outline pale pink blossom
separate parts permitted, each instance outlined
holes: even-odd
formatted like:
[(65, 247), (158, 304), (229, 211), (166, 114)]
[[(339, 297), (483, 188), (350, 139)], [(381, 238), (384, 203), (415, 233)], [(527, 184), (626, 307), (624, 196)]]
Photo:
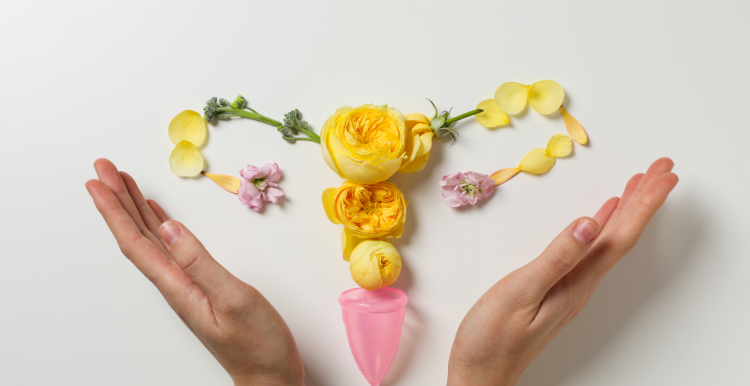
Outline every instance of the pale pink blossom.
[(492, 192), (494, 184), (494, 180), (488, 175), (469, 171), (471, 172), (459, 173), (444, 176), (440, 184), (442, 188), (442, 195), (446, 204), (450, 207), (460, 207), (469, 204), (474, 205), (479, 201), (489, 196)]
[(279, 198), (285, 195), (278, 187), (277, 183), (281, 180), (282, 175), (276, 163), (272, 164), (268, 163), (259, 168), (251, 165), (247, 165), (247, 170), (240, 170), (241, 177), (238, 195), (242, 205), (250, 208), (255, 211), (260, 211), (263, 207), (263, 202), (269, 202), (276, 204)]

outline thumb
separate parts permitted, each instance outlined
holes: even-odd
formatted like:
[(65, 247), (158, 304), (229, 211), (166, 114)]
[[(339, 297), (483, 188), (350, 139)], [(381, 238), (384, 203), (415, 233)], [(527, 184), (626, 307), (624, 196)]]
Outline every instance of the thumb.
[(210, 255), (199, 240), (182, 224), (176, 221), (171, 220), (162, 223), (159, 229), (159, 233), (166, 247), (177, 264), (205, 294), (212, 303), (218, 301), (236, 288), (240, 281), (229, 272)]
[(540, 301), (551, 288), (562, 278), (566, 275), (581, 261), (592, 245), (600, 230), (598, 223), (594, 219), (587, 217), (582, 217), (572, 223), (552, 241), (542, 254), (520, 270), (524, 276), (529, 276), (527, 283), (531, 283), (533, 293), (539, 296)]

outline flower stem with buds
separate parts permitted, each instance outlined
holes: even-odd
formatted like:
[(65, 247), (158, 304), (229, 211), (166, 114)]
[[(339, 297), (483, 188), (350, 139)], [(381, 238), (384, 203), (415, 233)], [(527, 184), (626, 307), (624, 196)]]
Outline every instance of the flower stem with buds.
[[(282, 138), (288, 142), (293, 143), (298, 140), (320, 143), (320, 137), (315, 133), (307, 122), (301, 119), (302, 117), (301, 113), (296, 109), (286, 114), (283, 123), (263, 115), (248, 106), (246, 100), (243, 96), (238, 95), (234, 102), (230, 103), (227, 99), (218, 99), (214, 97), (207, 101), (204, 111), (204, 119), (210, 123), (216, 118), (221, 119), (229, 119), (235, 116), (244, 117), (265, 123), (276, 127), (278, 131), (282, 134)], [(305, 136), (298, 136), (301, 132)]]

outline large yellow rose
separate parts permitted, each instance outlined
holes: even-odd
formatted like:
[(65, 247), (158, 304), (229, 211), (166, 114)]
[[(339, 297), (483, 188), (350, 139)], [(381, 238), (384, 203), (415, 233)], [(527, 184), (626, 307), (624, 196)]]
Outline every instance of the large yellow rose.
[(354, 108), (346, 106), (338, 109), (325, 123), (321, 130), (321, 140), (323, 156), (328, 166), (343, 178), (357, 183), (372, 184), (386, 180), (401, 168), (405, 155), (407, 132), (405, 118), (399, 110), (385, 106), (364, 105)]
[(364, 239), (383, 238), (400, 238), (403, 232), (408, 202), (404, 198), (403, 194), (393, 183), (383, 182), (372, 184), (360, 184), (346, 181), (338, 188), (330, 188), (323, 191), (322, 202), (326, 213), (330, 221), (336, 224), (343, 224), (342, 241), (343, 258), (348, 262), (352, 249)]
[(405, 158), (398, 172), (403, 173), (408, 173), (420, 171), (424, 168), (429, 158), (434, 134), (430, 124), (430, 120), (424, 114), (415, 113), (413, 114), (407, 114), (405, 117), (407, 132)]

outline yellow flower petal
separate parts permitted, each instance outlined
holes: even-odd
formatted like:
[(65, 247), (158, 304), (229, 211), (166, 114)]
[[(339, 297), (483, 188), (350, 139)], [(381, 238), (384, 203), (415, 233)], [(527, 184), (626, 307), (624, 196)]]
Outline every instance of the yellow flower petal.
[(573, 145), (572, 140), (567, 135), (557, 134), (552, 136), (547, 145), (546, 151), (545, 155), (558, 158), (567, 156), (571, 153)]
[(337, 188), (328, 188), (323, 191), (322, 198), (322, 203), (326, 214), (328, 218), (332, 223), (337, 224), (342, 224), (339, 220), (335, 215), (332, 205), (333, 205), (332, 200), (332, 196), (335, 192)]
[(501, 110), (494, 99), (488, 99), (479, 103), (476, 108), (484, 110), (483, 112), (475, 115), (476, 120), (483, 126), (489, 128), (494, 128), (509, 123), (509, 119), (506, 113)]
[(505, 82), (496, 91), (494, 95), (495, 102), (496, 102), (500, 109), (506, 113), (511, 115), (520, 113), (525, 107), (527, 102), (530, 86), (514, 82)]
[(532, 84), (528, 94), (529, 104), (538, 112), (542, 114), (551, 114), (560, 108), (564, 98), (564, 91), (560, 84), (552, 80), (544, 80)]
[(200, 152), (195, 145), (188, 141), (184, 140), (176, 145), (169, 158), (170, 167), (173, 173), (181, 177), (193, 177), (198, 175), (203, 170), (204, 164), (204, 160)]
[(555, 165), (555, 158), (546, 155), (546, 149), (538, 148), (530, 151), (522, 160), (518, 168), (522, 171), (534, 174), (543, 174), (549, 171)]
[(169, 125), (168, 134), (173, 143), (177, 144), (183, 141), (189, 141), (197, 147), (203, 145), (207, 135), (207, 130), (205, 121), (199, 113), (191, 110), (185, 110), (173, 118)]
[(363, 241), (364, 239), (359, 238), (352, 235), (344, 229), (342, 232), (342, 248), (343, 260), (348, 261), (350, 260), (350, 256), (353, 249)]
[(342, 176), (351, 181), (363, 184), (372, 184), (386, 180), (398, 170), (402, 163), (402, 159), (398, 158), (393, 159), (374, 165), (367, 161), (362, 161), (342, 155), (338, 155), (334, 157), (337, 163)]
[(417, 172), (423, 170), (427, 163), (431, 154), (427, 152), (424, 156), (416, 158), (407, 165), (398, 170), (399, 173), (408, 173)]
[(506, 182), (521, 171), (517, 168), (507, 168), (496, 171), (489, 176), (495, 181), (495, 186), (502, 184)]
[(222, 188), (232, 193), (237, 194), (241, 184), (241, 182), (239, 178), (227, 175), (207, 173), (203, 172), (204, 175), (209, 178)]
[(586, 144), (588, 139), (587, 134), (581, 124), (572, 116), (561, 106), (560, 108), (565, 125), (571, 137), (577, 142), (582, 145)]

